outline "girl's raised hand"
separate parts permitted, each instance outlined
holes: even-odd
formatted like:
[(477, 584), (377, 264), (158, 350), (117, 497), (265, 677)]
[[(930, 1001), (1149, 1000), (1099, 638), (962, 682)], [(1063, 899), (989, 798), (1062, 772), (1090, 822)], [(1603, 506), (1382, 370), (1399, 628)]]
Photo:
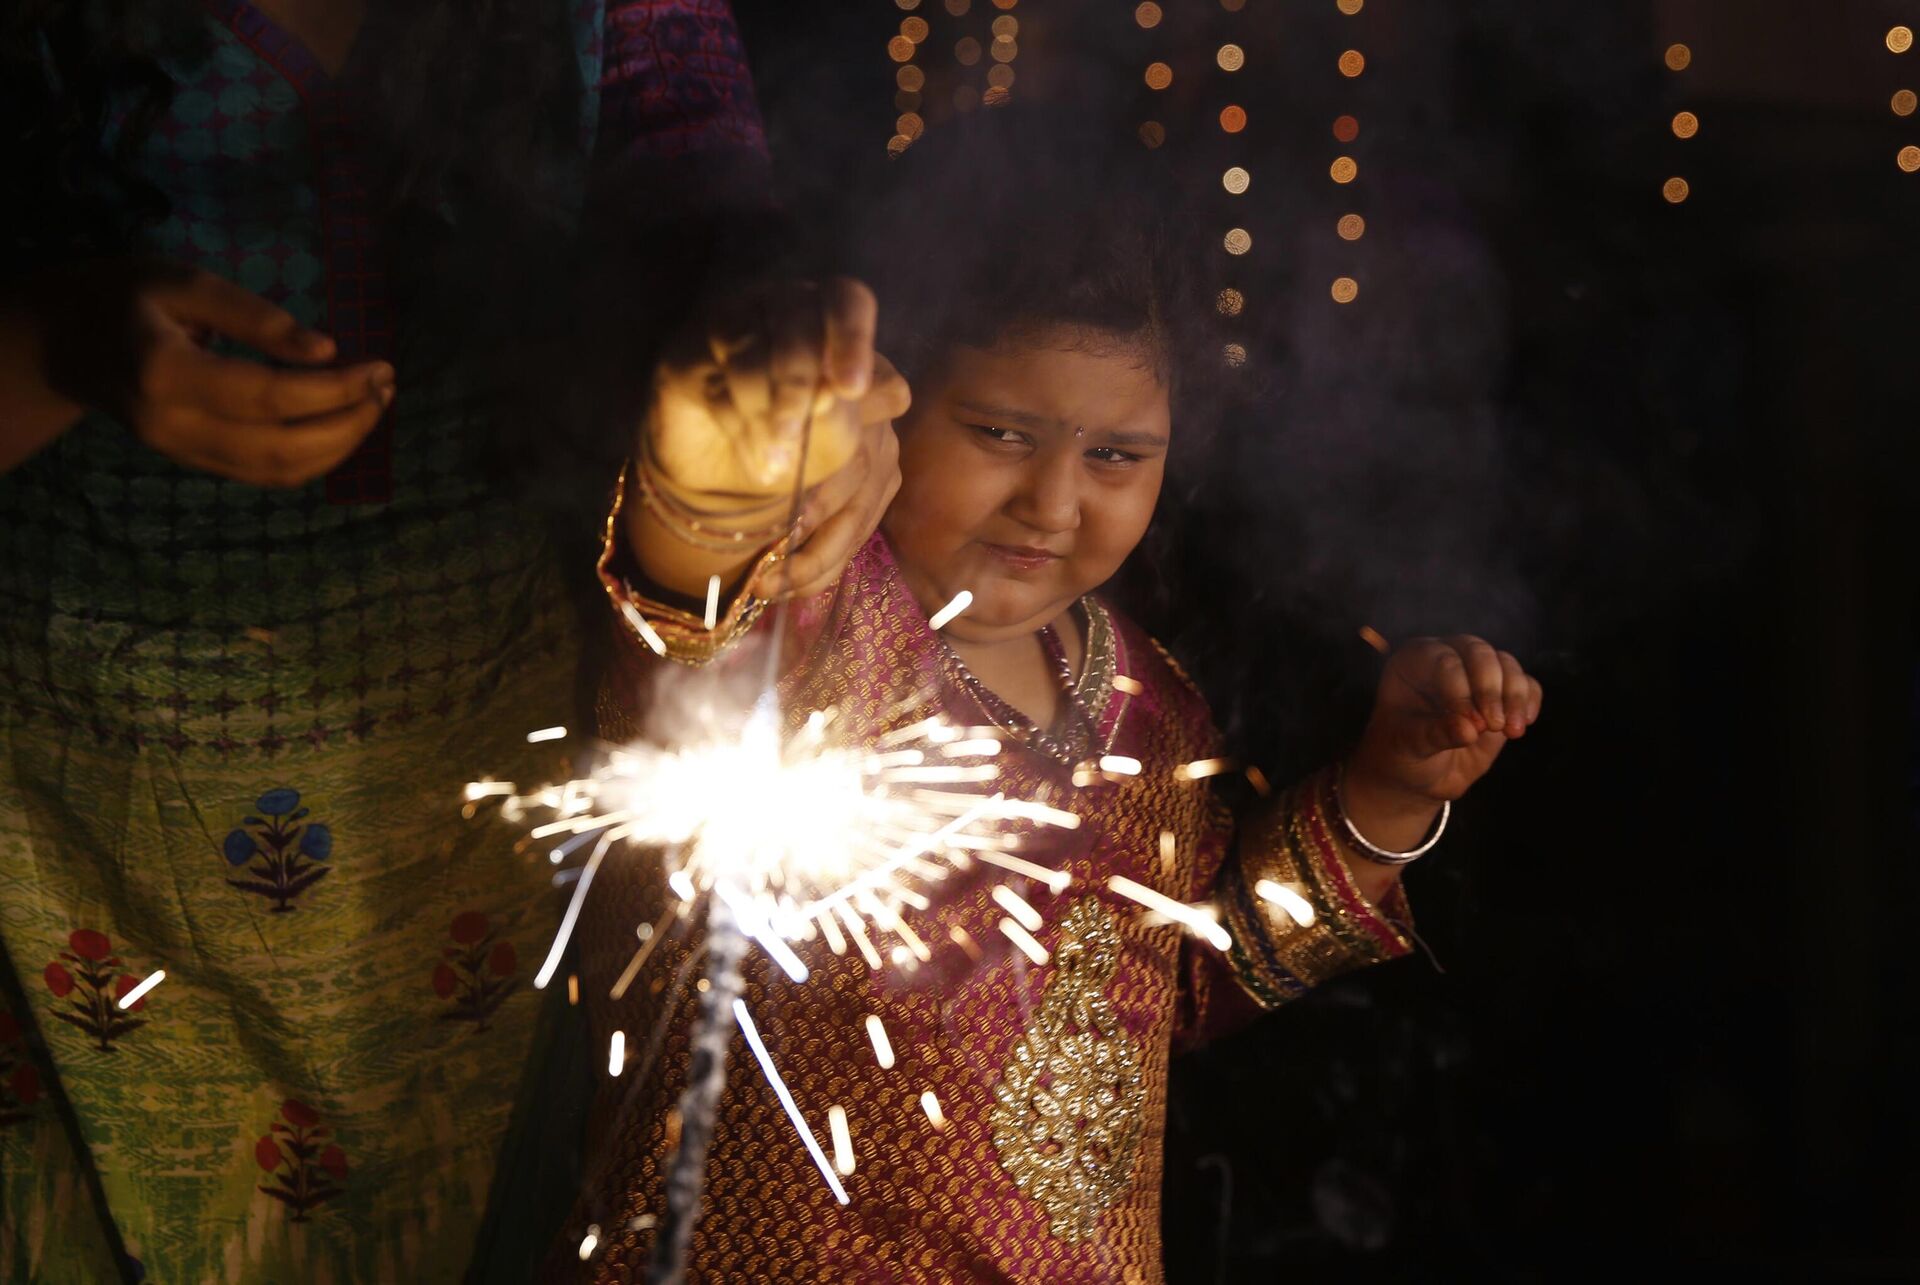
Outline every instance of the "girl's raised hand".
[[(105, 411), (126, 423), (144, 443), (179, 463), (259, 486), (298, 486), (322, 475), (344, 460), (377, 423), (394, 396), (394, 371), (386, 362), (371, 361), (336, 369), (318, 369), (336, 355), (333, 340), (302, 327), (284, 309), (214, 274), (167, 264), (99, 264), (75, 271), (40, 289), (43, 360), (48, 385), (80, 406)], [(247, 359), (215, 355), (202, 342), (207, 335), (225, 336), (276, 360), (314, 369), (285, 370)]]
[(856, 280), (837, 278), (820, 285), (807, 282), (774, 282), (717, 301), (671, 347), (655, 371), (652, 403), (643, 429), (657, 470), (672, 487), (691, 496), (776, 497), (792, 492), (803, 436), (807, 451), (803, 485), (810, 487), (833, 475), (868, 447), (872, 420), (893, 418), (905, 386), (889, 368), (876, 373), (873, 345), (877, 308), (873, 293)]
[(1377, 690), (1374, 709), (1360, 743), (1347, 764), (1348, 777), (1377, 792), (1384, 790), (1437, 803), (1460, 798), (1490, 767), (1509, 740), (1521, 738), (1539, 717), (1544, 690), (1514, 656), (1477, 637), (1464, 635), (1447, 638), (1420, 638), (1400, 646), (1390, 657)]

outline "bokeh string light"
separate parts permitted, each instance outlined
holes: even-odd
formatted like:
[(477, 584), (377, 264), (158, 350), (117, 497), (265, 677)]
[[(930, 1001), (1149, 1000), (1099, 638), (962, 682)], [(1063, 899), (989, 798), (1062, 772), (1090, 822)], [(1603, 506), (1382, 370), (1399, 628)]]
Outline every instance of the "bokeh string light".
[[(1671, 118), (1669, 128), (1674, 138), (1684, 141), (1694, 138), (1701, 126), (1698, 117), (1691, 110), (1681, 110)], [(1663, 63), (1670, 72), (1677, 74), (1692, 66), (1693, 52), (1688, 44), (1676, 42), (1669, 45), (1663, 55)], [(1668, 204), (1677, 206), (1685, 202), (1691, 194), (1691, 186), (1686, 177), (1676, 174), (1664, 180), (1661, 190), (1662, 197)]]
[[(1338, 56), (1335, 67), (1347, 85), (1361, 76), (1366, 66), (1365, 56), (1359, 48), (1350, 46)], [(1338, 187), (1346, 187), (1357, 179), (1359, 171), (1358, 162), (1350, 155), (1340, 154), (1329, 164), (1329, 177)], [(1336, 117), (1332, 125), (1333, 139), (1343, 146), (1352, 146), (1360, 136), (1360, 122), (1355, 114), (1343, 113)], [(1336, 222), (1335, 231), (1340, 240), (1349, 244), (1358, 241), (1365, 231), (1365, 221), (1361, 215), (1351, 211), (1341, 215)], [(1335, 278), (1330, 287), (1330, 298), (1338, 305), (1351, 304), (1358, 296), (1359, 288), (1356, 276), (1343, 273)], [(1340, 13), (1350, 18), (1359, 15), (1364, 7), (1363, 0), (1336, 0)]]
[[(1245, 136), (1248, 120), (1244, 108), (1230, 101), (1220, 112), (1218, 124), (1233, 146), (1229, 164), (1220, 175), (1221, 187), (1230, 199), (1244, 196), (1252, 185), (1252, 174), (1240, 157), (1249, 141)], [(1218, 46), (1214, 61), (1220, 72), (1228, 78), (1228, 95), (1231, 100), (1240, 85), (1238, 74), (1246, 66), (1247, 56), (1242, 44), (1230, 41)], [(1237, 326), (1246, 310), (1246, 296), (1240, 288), (1230, 285), (1216, 295), (1216, 311)], [(1234, 336), (1222, 344), (1221, 358), (1226, 368), (1236, 370), (1246, 367), (1250, 352), (1244, 339)], [(1224, 235), (1222, 247), (1231, 258), (1238, 259), (1251, 251), (1252, 237), (1243, 227), (1233, 226)], [(1222, 1), (1227, 12), (1237, 14), (1243, 6)]]
[[(1887, 31), (1884, 42), (1887, 50), (1896, 56), (1906, 54), (1912, 49), (1914, 38), (1912, 29), (1903, 25), (1896, 25)], [(1890, 107), (1895, 116), (1904, 119), (1912, 116), (1920, 102), (1911, 88), (1900, 88), (1891, 96)], [(1911, 143), (1901, 146), (1895, 157), (1897, 167), (1906, 174), (1920, 172), (1920, 147)]]

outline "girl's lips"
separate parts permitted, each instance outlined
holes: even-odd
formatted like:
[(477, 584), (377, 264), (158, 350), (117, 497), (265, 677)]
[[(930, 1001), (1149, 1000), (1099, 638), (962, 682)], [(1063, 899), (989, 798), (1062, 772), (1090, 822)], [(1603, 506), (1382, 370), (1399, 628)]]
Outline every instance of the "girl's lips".
[(1012, 546), (983, 542), (988, 550), (997, 558), (1010, 567), (1024, 571), (1037, 570), (1059, 560), (1061, 555), (1049, 551), (1028, 546)]

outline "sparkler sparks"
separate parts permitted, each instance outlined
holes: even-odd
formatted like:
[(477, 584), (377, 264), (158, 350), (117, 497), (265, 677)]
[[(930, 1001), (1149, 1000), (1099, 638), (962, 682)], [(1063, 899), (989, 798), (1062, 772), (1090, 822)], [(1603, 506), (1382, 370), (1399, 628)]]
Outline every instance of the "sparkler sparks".
[(736, 998), (732, 1004), (735, 1017), (768, 1081), (774, 1089), (795, 1128), (841, 1206), (849, 1203), (848, 1195), (798, 1108), (783, 1078), (779, 1075), (743, 1001)]
[(1217, 949), (1225, 951), (1231, 948), (1231, 939), (1208, 908), (1187, 905), (1123, 876), (1113, 876), (1107, 882), (1111, 890), (1135, 901), (1170, 920), (1179, 923), (1203, 938)]
[[(661, 1280), (677, 1280), (698, 1208), (700, 1184), (725, 1068), (726, 1030), (737, 1024), (804, 1146), (838, 1201), (849, 1200), (840, 1178), (853, 1170), (852, 1136), (843, 1111), (830, 1115), (831, 1161), (789, 1092), (741, 997), (737, 960), (751, 943), (799, 984), (811, 974), (796, 945), (818, 941), (838, 956), (855, 949), (870, 967), (919, 968), (934, 956), (908, 916), (931, 909), (943, 880), (980, 862), (1036, 880), (1057, 895), (1072, 883), (1069, 875), (1008, 852), (1024, 838), (1004, 823), (1073, 828), (1080, 820), (1070, 811), (993, 792), (1002, 746), (997, 730), (924, 720), (862, 743), (838, 738), (834, 714), (817, 710), (789, 733), (770, 684), (745, 718), (728, 725), (709, 703), (677, 727), (674, 740), (606, 748), (587, 776), (527, 791), (503, 782), (475, 781), (464, 791), (469, 811), (483, 800), (498, 800), (502, 819), (527, 826), (527, 842), (547, 842), (555, 864), (577, 856), (566, 913), (533, 982), (544, 989), (557, 975), (600, 866), (630, 848), (662, 862), (673, 901), (657, 923), (636, 926), (637, 949), (608, 994), (616, 1001), (628, 991), (674, 920), (704, 911), (708, 976), (700, 980), (694, 1043), (705, 1051), (681, 1098), (679, 1135), (653, 1260)], [(1008, 887), (992, 895), (1010, 915), (1000, 928), (1036, 964), (1049, 957), (1033, 934), (1044, 922), (1038, 910)], [(894, 1048), (876, 1014), (866, 1029), (882, 1071), (895, 1066)], [(608, 1045), (608, 1075), (623, 1075), (627, 1059), (625, 1034), (616, 1030)], [(972, 596), (962, 593), (941, 614), (943, 624), (964, 610)], [(963, 932), (951, 938), (977, 963), (984, 955)], [(921, 1102), (937, 1129), (946, 1127), (936, 1099)], [(566, 732), (554, 727), (535, 739), (560, 739)], [(568, 976), (569, 1000), (577, 997), (577, 979)]]
[(129, 1010), (142, 999), (155, 987), (167, 977), (165, 969), (156, 969), (118, 1000), (118, 1007), (124, 1010)]
[(843, 1176), (851, 1175), (856, 1167), (847, 1113), (842, 1106), (836, 1104), (829, 1108), (829, 1123), (834, 1146), (834, 1161), (836, 1171)]
[(971, 591), (962, 589), (950, 601), (928, 620), (929, 628), (937, 632), (969, 608), (973, 600)]

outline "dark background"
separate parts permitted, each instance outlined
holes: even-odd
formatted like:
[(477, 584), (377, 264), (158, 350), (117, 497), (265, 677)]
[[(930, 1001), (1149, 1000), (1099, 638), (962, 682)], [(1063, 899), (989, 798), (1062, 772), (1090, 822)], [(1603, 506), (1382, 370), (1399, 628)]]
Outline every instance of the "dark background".
[[(1910, 567), (1920, 178), (1894, 163), (1920, 125), (1889, 110), (1894, 90), (1920, 87), (1920, 51), (1889, 53), (1887, 28), (1920, 25), (1920, 1), (1372, 0), (1350, 17), (1328, 0), (1163, 0), (1160, 25), (1142, 30), (1123, 0), (1019, 0), (1015, 97), (1055, 109), (1163, 125), (1168, 153), (1219, 213), (1192, 234), (1215, 248), (1229, 225), (1252, 232), (1252, 253), (1209, 258), (1248, 303), (1228, 327), (1249, 358), (1217, 372), (1224, 429), (1168, 500), (1177, 574), (1144, 615), (1194, 670), (1239, 750), (1280, 779), (1329, 759), (1359, 727), (1376, 662), (1355, 633), (1479, 632), (1519, 652), (1548, 689), (1544, 719), (1458, 811), (1448, 842), (1408, 877), (1421, 931), (1444, 972), (1418, 959), (1345, 980), (1176, 1065), (1167, 1162), (1166, 1248), (1171, 1281), (1555, 1280), (1619, 1271), (1734, 1269), (1766, 1279), (1920, 1278), (1915, 929), (1917, 671)], [(737, 0), (788, 202), (823, 227), (845, 220), (853, 175), (883, 157), (899, 108), (887, 43), (907, 15), (890, 0)], [(947, 125), (954, 88), (985, 83), (952, 52), (1005, 10), (921, 0), (927, 128)], [(1252, 171), (1251, 191), (1229, 197), (1218, 176), (1231, 163)], [(1338, 188), (1326, 168), (1341, 153), (1360, 163), (1358, 181)], [(1214, 64), (1222, 42), (1242, 45), (1247, 65), (1230, 76)], [(1683, 108), (1700, 116), (1699, 136), (1678, 140), (1668, 123)], [(1349, 209), (1369, 221), (1357, 243), (1333, 234)], [(1142, 83), (1154, 59), (1175, 71), (1165, 92)], [(1227, 103), (1247, 110), (1243, 134), (1219, 129)], [(1335, 69), (1348, 47), (1368, 58), (1358, 79)], [(1361, 283), (1349, 306), (1328, 296), (1338, 275)], [(1351, 145), (1329, 132), (1343, 112), (1362, 124)], [(1674, 41), (1693, 50), (1685, 72), (1662, 64)], [(1675, 174), (1692, 186), (1679, 206), (1660, 195)]]

